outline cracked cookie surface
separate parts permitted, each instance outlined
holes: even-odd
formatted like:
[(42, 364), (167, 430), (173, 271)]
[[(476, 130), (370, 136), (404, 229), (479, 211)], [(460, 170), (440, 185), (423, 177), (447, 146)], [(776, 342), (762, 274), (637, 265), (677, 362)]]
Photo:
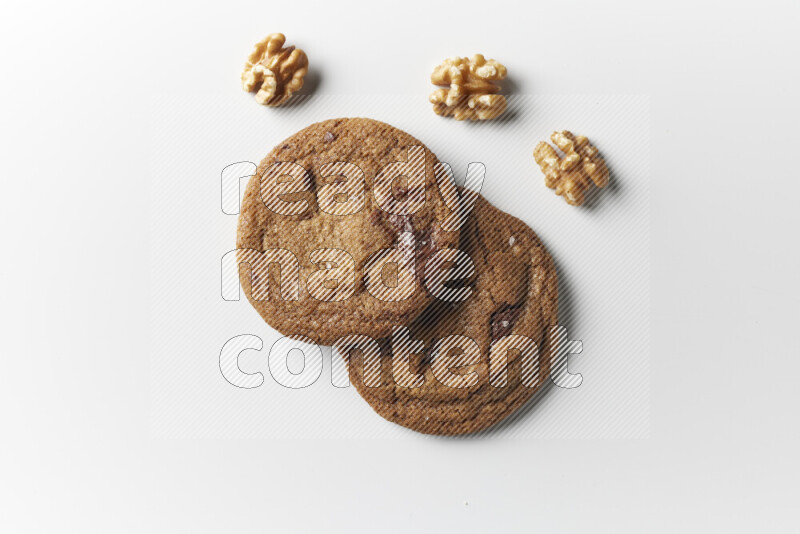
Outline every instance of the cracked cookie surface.
[[(245, 268), (240, 269), (240, 280), (245, 294), (263, 319), (282, 334), (308, 336), (318, 344), (329, 345), (341, 336), (358, 333), (380, 338), (390, 334), (392, 325), (408, 323), (420, 314), (433, 299), (421, 283), (424, 261), (438, 249), (458, 246), (458, 232), (442, 231), (441, 224), (448, 212), (436, 185), (434, 174), (435, 155), (414, 137), (385, 123), (363, 118), (342, 118), (313, 124), (278, 144), (261, 162), (246, 188), (237, 230), (237, 247), (240, 251), (239, 260), (243, 260), (241, 248), (259, 252), (275, 249), (289, 250), (299, 262), (299, 290), (296, 300), (284, 300), (277, 276), (287, 276), (274, 265), (253, 275)], [(396, 246), (399, 234), (407, 230), (415, 237), (416, 289), (407, 299), (395, 301), (385, 301), (375, 297), (364, 286), (364, 268), (369, 258), (378, 251)], [(409, 160), (410, 147), (420, 147), (424, 156), (424, 190), (422, 207), (410, 215), (396, 215), (380, 209), (375, 196), (375, 178), (386, 165)], [(327, 262), (313, 261), (313, 252), (323, 249), (342, 249), (352, 257), (354, 274), (349, 298), (336, 301), (321, 300), (309, 292), (309, 277), (328, 267)], [(302, 191), (283, 193), (263, 189), (260, 177), (281, 162), (286, 165), (296, 164), (308, 171)], [(268, 208), (262, 199), (271, 196), (292, 203), (292, 214), (282, 215)], [(398, 179), (393, 182), (391, 194), (396, 201), (416, 193), (409, 191), (408, 180)], [(252, 290), (260, 277), (268, 277), (268, 298), (255, 299)], [(342, 199), (357, 198), (358, 211), (343, 214), (336, 209)]]
[[(410, 388), (397, 384), (393, 377), (390, 339), (381, 340), (379, 377), (371, 371), (366, 374), (364, 350), (341, 350), (340, 354), (349, 356), (349, 372), (351, 383), (376, 412), (386, 419), (419, 432), (443, 435), (466, 434), (486, 429), (509, 416), (534, 395), (549, 378), (550, 363), (547, 333), (557, 322), (557, 278), (553, 260), (535, 233), (522, 221), (492, 206), (480, 196), (474, 209), (461, 231), (460, 249), (470, 256), (475, 266), (475, 276), (466, 282), (473, 291), (464, 302), (452, 303), (436, 301), (409, 325), (410, 339), (424, 342), (424, 350), (409, 358), (408, 371), (425, 379), (420, 387)], [(478, 351), (472, 351), (472, 359), (463, 361), (456, 374), (463, 376), (474, 373), (478, 381), (455, 378), (443, 384), (441, 364), (437, 370), (437, 361), (446, 351), (433, 351), (436, 341), (453, 335), (467, 337), (476, 343)], [(493, 342), (502, 344), (508, 335), (527, 336), (538, 346), (538, 379), (531, 379), (531, 360), (524, 357), (522, 351), (507, 351), (508, 364), (504, 387), (495, 387), (502, 382), (502, 367), (490, 365), (489, 350)], [(469, 354), (468, 344), (451, 350), (452, 362), (458, 363), (458, 354)]]

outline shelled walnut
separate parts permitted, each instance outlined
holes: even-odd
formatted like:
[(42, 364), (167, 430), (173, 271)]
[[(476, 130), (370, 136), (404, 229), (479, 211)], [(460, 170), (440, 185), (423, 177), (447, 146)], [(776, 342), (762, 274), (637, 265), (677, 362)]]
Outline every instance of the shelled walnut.
[(541, 142), (534, 148), (533, 155), (545, 176), (545, 183), (548, 188), (555, 189), (556, 195), (563, 195), (568, 204), (578, 206), (584, 203), (586, 193), (591, 187), (592, 183), (601, 188), (607, 186), (609, 179), (609, 171), (597, 148), (590, 144), (585, 136), (575, 136), (570, 132), (565, 130), (560, 132), (554, 132), (551, 136), (552, 142), (566, 155), (562, 158), (558, 155), (555, 149), (545, 142)]
[(470, 58), (455, 57), (447, 59), (435, 69), (431, 76), (432, 84), (440, 86), (449, 86), (449, 89), (439, 88), (431, 94), (429, 99), (436, 114), (444, 116), (452, 116), (457, 120), (486, 120), (495, 118), (505, 111), (507, 103), (503, 95), (497, 94), (501, 88), (491, 81), (500, 81), (506, 77), (507, 71), (503, 65), (493, 59), (487, 60), (479, 53)]
[(303, 86), (304, 78), (308, 70), (308, 62), (306, 54), (301, 50), (292, 46), (284, 48), (285, 36), (280, 33), (269, 34), (264, 40), (255, 45), (255, 49), (248, 58), (241, 76), (243, 90), (250, 92), (255, 92), (255, 100), (260, 104), (270, 106), (279, 106), (288, 100), (292, 94)]

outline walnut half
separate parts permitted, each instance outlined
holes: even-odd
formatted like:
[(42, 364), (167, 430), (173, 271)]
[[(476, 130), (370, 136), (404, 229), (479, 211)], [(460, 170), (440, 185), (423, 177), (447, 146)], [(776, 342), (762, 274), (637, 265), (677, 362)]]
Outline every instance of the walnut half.
[(444, 116), (452, 116), (457, 120), (486, 120), (495, 118), (505, 111), (507, 103), (505, 97), (499, 94), (500, 86), (491, 82), (502, 80), (506, 77), (506, 68), (494, 59), (487, 60), (479, 53), (470, 58), (455, 57), (447, 59), (435, 69), (431, 76), (431, 80), (434, 85), (449, 86), (449, 90), (442, 88), (435, 91), (429, 97), (435, 113)]
[(554, 132), (551, 136), (552, 141), (565, 155), (562, 159), (554, 148), (545, 142), (540, 142), (533, 151), (534, 158), (544, 174), (546, 186), (555, 190), (557, 195), (563, 195), (568, 204), (578, 206), (584, 203), (586, 192), (590, 189), (593, 183), (600, 188), (605, 187), (609, 180), (609, 171), (597, 148), (590, 144), (585, 136), (575, 136), (570, 132), (565, 130), (560, 132)]
[(255, 100), (260, 104), (270, 106), (279, 106), (288, 100), (292, 94), (303, 86), (304, 78), (308, 70), (308, 60), (306, 54), (293, 46), (283, 47), (286, 39), (284, 35), (280, 33), (269, 34), (264, 40), (255, 45), (255, 49), (248, 58), (241, 76), (243, 90), (250, 92), (255, 92)]

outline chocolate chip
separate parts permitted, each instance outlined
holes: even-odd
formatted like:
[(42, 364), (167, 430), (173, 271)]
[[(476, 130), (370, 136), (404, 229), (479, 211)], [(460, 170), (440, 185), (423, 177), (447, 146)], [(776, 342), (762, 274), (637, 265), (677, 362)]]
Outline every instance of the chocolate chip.
[(329, 131), (324, 134), (323, 138), (324, 142), (329, 143), (333, 142), (335, 140), (337, 136), (332, 132)]
[(433, 355), (435, 344), (431, 343), (424, 351), (420, 362), (420, 366), (433, 363)]
[(313, 214), (311, 209), (307, 209), (307, 210), (298, 216), (298, 220), (307, 220), (312, 218)]
[(511, 333), (514, 325), (520, 316), (522, 309), (521, 305), (511, 305), (507, 303), (503, 305), (491, 315), (490, 322), (491, 336), (493, 341)]
[(450, 280), (443, 283), (444, 287), (450, 289), (454, 290), (458, 290), (474, 286), (474, 283), (462, 278), (459, 278), (454, 280)]
[(379, 209), (375, 209), (370, 213), (369, 220), (370, 224), (374, 226), (379, 225), (381, 221), (381, 210)]
[(288, 144), (284, 144), (281, 148), (283, 150), (290, 148)]

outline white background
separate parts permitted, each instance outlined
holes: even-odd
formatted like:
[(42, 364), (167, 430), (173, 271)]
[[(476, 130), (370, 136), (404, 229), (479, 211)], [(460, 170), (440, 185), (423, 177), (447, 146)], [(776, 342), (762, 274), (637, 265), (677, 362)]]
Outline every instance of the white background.
[[(84, 2), (5, 4), (0, 22), (3, 60), (2, 155), (6, 168), (0, 224), (4, 254), (0, 269), (4, 368), (0, 374), (3, 446), (0, 458), (0, 527), (4, 531), (263, 531), (272, 530), (389, 531), (430, 530), (575, 532), (580, 531), (797, 531), (798, 351), (793, 340), (798, 302), (798, 184), (793, 163), (798, 85), (796, 62), (798, 9), (791, 2), (670, 2), (654, 7), (642, 2), (515, 4), (493, 3), (394, 3), (383, 9), (376, 3), (225, 3), (211, 10), (196, 3), (113, 4)], [(169, 439), (153, 435), (151, 420), (149, 321), (150, 301), (150, 117), (153, 94), (230, 95), (243, 59), (255, 40), (276, 29), (305, 49), (322, 72), (315, 91), (330, 95), (428, 94), (427, 70), (443, 57), (480, 51), (509, 65), (516, 94), (646, 94), (651, 99), (651, 396), (649, 438), (633, 440), (542, 439), (496, 440), (375, 439), (359, 440)]]

